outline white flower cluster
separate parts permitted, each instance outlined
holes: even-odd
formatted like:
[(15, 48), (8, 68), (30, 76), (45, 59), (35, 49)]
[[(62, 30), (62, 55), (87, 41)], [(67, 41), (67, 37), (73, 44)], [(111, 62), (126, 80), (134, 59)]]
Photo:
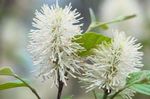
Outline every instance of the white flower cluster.
[(125, 86), (126, 82), (126, 80), (129, 74), (140, 70), (140, 69), (143, 65), (141, 62), (141, 61), (143, 54), (143, 53), (138, 50), (142, 47), (141, 46), (139, 43), (137, 45), (136, 42), (137, 40), (135, 38), (131, 37), (126, 37), (125, 33), (124, 32), (120, 32), (116, 31), (113, 33), (113, 37), (111, 42), (105, 42), (99, 45), (97, 49), (94, 50), (94, 54), (86, 58), (92, 62), (92, 63), (86, 65), (87, 69), (86, 67), (85, 75), (84, 73), (82, 78), (81, 76), (81, 81), (83, 81), (85, 83), (87, 91), (93, 90), (95, 88), (99, 88), (106, 89), (111, 92), (114, 91), (116, 92), (117, 91)]
[[(85, 83), (85, 86), (88, 91), (92, 90), (96, 88), (105, 89), (111, 92), (116, 92), (120, 89), (124, 87), (129, 74), (140, 70), (143, 65), (141, 61), (142, 59), (143, 53), (139, 51), (142, 46), (138, 43), (136, 43), (136, 39), (132, 37), (127, 37), (125, 33), (116, 31), (113, 32), (113, 36), (111, 42), (105, 42), (101, 43), (98, 47), (93, 50), (94, 54), (87, 57), (86, 56), (86, 60), (90, 61), (90, 64), (85, 64), (84, 68), (81, 68), (80, 64), (82, 58), (76, 54), (79, 50), (81, 51), (85, 49), (78, 44), (79, 43), (73, 42), (73, 38), (77, 35), (81, 35), (82, 30), (81, 29), (82, 24), (80, 24), (80, 19), (81, 21), (80, 14), (75, 10), (71, 11), (71, 5), (67, 6), (64, 8), (59, 7), (58, 3), (49, 7), (48, 5), (44, 5), (40, 11), (36, 11), (36, 16), (33, 20), (33, 27), (36, 29), (31, 30), (29, 37), (31, 38), (28, 48), (33, 58), (34, 65), (39, 66), (37, 70), (39, 74), (37, 74), (45, 79), (51, 77), (53, 78), (54, 84), (58, 85), (58, 79), (66, 85), (67, 73), (74, 77), (76, 77), (74, 74), (79, 72), (80, 69), (84, 69), (82, 77), (80, 77), (80, 80)], [(131, 89), (127, 89), (119, 93), (125, 98), (129, 98), (134, 95), (134, 91), (130, 90)]]
[(29, 36), (31, 40), (29, 45), (28, 48), (33, 57), (34, 65), (39, 66), (38, 73), (39, 71), (39, 76), (41, 76), (45, 79), (51, 77), (53, 78), (55, 84), (58, 85), (57, 78), (58, 80), (58, 72), (60, 77), (60, 81), (61, 81), (66, 85), (66, 78), (65, 72), (66, 72), (74, 77), (76, 77), (72, 74), (77, 71), (81, 68), (77, 64), (79, 58), (76, 54), (77, 50), (82, 49), (80, 50), (84, 49), (77, 43), (71, 41), (75, 35), (80, 35), (82, 31), (80, 27), (84, 24), (79, 24), (80, 18), (80, 13), (78, 13), (75, 8), (75, 10), (71, 11), (71, 4), (70, 4), (63, 9), (64, 8), (59, 7), (58, 2), (57, 4), (50, 7), (46, 5), (43, 6), (41, 11), (36, 11), (35, 15), (37, 16), (32, 20), (34, 20), (33, 24), (34, 30), (31, 30), (31, 32)]

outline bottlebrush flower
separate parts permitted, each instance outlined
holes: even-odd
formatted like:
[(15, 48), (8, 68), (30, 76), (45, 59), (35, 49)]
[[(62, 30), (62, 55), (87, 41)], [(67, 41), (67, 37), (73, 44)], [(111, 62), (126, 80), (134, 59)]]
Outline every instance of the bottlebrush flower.
[(70, 3), (69, 6), (65, 6), (65, 8), (61, 8), (57, 3), (56, 5), (52, 5), (50, 8), (48, 5), (43, 5), (42, 9), (40, 11), (36, 11), (35, 15), (36, 15), (34, 19), (33, 20), (33, 27), (36, 29), (31, 30), (31, 32), (29, 36), (31, 40), (29, 45), (28, 48), (31, 54), (32, 54), (34, 65), (39, 66), (37, 73), (38, 72), (39, 72), (39, 76), (41, 76), (45, 79), (51, 77), (53, 78), (55, 84), (58, 85), (57, 78), (58, 80), (58, 74), (59, 72), (60, 80), (66, 84), (66, 78), (65, 72), (66, 72), (74, 77), (76, 77), (72, 74), (79, 70), (81, 67), (76, 64), (78, 61), (78, 57), (76, 54), (77, 50), (82, 49), (83, 49), (80, 45), (74, 42), (72, 42), (72, 38), (76, 35), (80, 35), (82, 31), (80, 27), (84, 24), (79, 24), (80, 18), (80, 13), (75, 10), (71, 11), (71, 7)]
[(129, 36), (128, 38), (124, 32), (120, 32), (116, 31), (113, 33), (113, 37), (111, 42), (107, 43), (105, 42), (99, 45), (94, 51), (94, 55), (88, 56), (90, 57), (86, 58), (92, 62), (92, 64), (87, 64), (86, 67), (85, 74), (82, 75), (84, 76), (79, 79), (84, 82), (86, 86), (85, 86), (88, 92), (89, 91), (95, 88), (99, 88), (106, 89), (111, 92), (113, 91), (117, 91), (125, 86), (128, 75), (133, 72), (139, 71), (140, 69), (143, 65), (141, 61), (142, 59), (143, 53), (138, 50), (141, 49), (142, 46), (138, 43), (136, 43), (137, 40), (133, 37)]

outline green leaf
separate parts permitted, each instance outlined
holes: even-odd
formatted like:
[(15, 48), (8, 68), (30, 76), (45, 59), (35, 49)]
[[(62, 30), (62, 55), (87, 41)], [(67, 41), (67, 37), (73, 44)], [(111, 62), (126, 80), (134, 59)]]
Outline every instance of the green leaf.
[(27, 87), (28, 87), (37, 98), (38, 99), (42, 99), (40, 97), (34, 88), (31, 86), (24, 80), (14, 73), (11, 69), (12, 68), (7, 67), (4, 67), (0, 68), (0, 75), (12, 76), (13, 77), (21, 81), (22, 82), (10, 82), (3, 84), (0, 85), (0, 90), (8, 89), (18, 87), (24, 87), (22, 86)]
[(64, 96), (63, 99), (74, 99), (72, 97), (74, 96)]
[[(120, 22), (128, 20), (133, 18), (137, 16), (134, 14), (126, 16), (125, 16), (121, 16), (113, 19), (113, 20), (106, 22), (93, 22), (92, 20), (92, 22), (89, 26), (86, 32), (88, 32), (94, 29), (98, 28), (106, 30), (110, 27), (107, 25)], [(94, 18), (93, 19), (94, 21)]]
[(26, 87), (26, 85), (22, 82), (7, 82), (9, 83), (0, 84), (0, 90), (10, 89), (11, 88), (22, 87)]
[(120, 22), (128, 20), (136, 17), (136, 15), (134, 14), (126, 16), (121, 16), (116, 18), (111, 21), (104, 23), (106, 24), (110, 24)]
[(150, 95), (150, 71), (146, 70), (142, 70), (144, 71), (141, 71), (129, 74), (129, 78), (127, 80), (127, 84), (126, 85), (131, 89), (143, 94)]
[(92, 54), (92, 49), (97, 47), (97, 45), (98, 45), (105, 41), (108, 42), (110, 42), (112, 40), (108, 37), (104, 36), (104, 35), (93, 32), (87, 32), (89, 33), (85, 33), (82, 35), (77, 36), (75, 40), (74, 41), (80, 44), (80, 45), (86, 49), (85, 51), (80, 51), (78, 54), (81, 56), (86, 56)]
[(131, 19), (137, 16), (134, 14), (133, 15), (123, 16), (121, 16), (115, 19), (113, 22), (119, 22)]
[(98, 24), (100, 25), (104, 25), (104, 24), (108, 25), (109, 24), (116, 23), (128, 20), (133, 18), (137, 16), (134, 14), (132, 15), (124, 16), (120, 16), (116, 18), (113, 19), (113, 20), (106, 22)]
[(4, 67), (0, 68), (0, 75), (4, 75), (13, 76), (14, 74), (14, 73), (10, 67)]
[(108, 28), (110, 27), (106, 24), (102, 24), (104, 25), (100, 25), (100, 27), (98, 27), (104, 30), (110, 29)]
[(130, 76), (127, 78), (127, 84), (130, 85), (128, 84), (132, 84), (137, 83), (135, 84), (139, 83), (144, 84), (149, 84), (150, 82), (150, 71), (146, 70), (142, 70), (144, 71), (135, 72), (128, 75)]
[(150, 83), (149, 85), (145, 84), (134, 84), (134, 85), (130, 87), (132, 89), (142, 94), (149, 95), (150, 95)]
[(143, 94), (150, 95), (150, 71), (146, 70), (142, 70), (144, 71), (135, 72), (128, 75), (130, 76), (127, 78), (125, 87), (121, 89), (115, 93), (114, 93), (110, 99), (112, 99), (118, 95), (119, 93), (127, 88), (129, 88), (133, 90)]

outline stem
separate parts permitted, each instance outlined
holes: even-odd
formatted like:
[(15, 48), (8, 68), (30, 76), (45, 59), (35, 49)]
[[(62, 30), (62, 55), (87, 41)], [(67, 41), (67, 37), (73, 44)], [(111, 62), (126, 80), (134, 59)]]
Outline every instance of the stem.
[(58, 90), (57, 99), (61, 99), (61, 96), (64, 84), (60, 79), (59, 69), (58, 72)]
[(131, 83), (133, 84), (130, 84), (116, 92), (115, 94), (110, 97), (110, 99), (114, 99), (120, 92), (133, 85), (135, 83)]
[(107, 98), (109, 94), (108, 90), (106, 89), (104, 89), (104, 92), (103, 99), (107, 99)]
[(36, 99), (42, 99), (40, 97), (34, 88), (33, 88), (27, 83), (22, 79), (16, 75), (13, 75), (13, 76), (23, 82), (33, 93), (34, 94), (36, 94), (34, 95), (38, 98)]
[(131, 84), (129, 84), (129, 85), (121, 89), (115, 93), (115, 94), (110, 97), (110, 99), (114, 99), (120, 92), (133, 85)]
[(88, 32), (94, 29), (104, 25), (107, 24), (111, 24), (116, 22), (120, 22), (117, 20), (112, 20), (114, 21), (100, 23), (98, 24), (94, 24), (90, 25), (86, 32)]
[(97, 97), (94, 89), (93, 91), (92, 91), (95, 99), (97, 99)]
[[(60, 79), (59, 69), (57, 73), (58, 73), (58, 88), (57, 99), (61, 99), (61, 96), (64, 84)], [(66, 71), (64, 75), (67, 76), (68, 74)], [(68, 68), (67, 70), (69, 70)]]
[(120, 90), (114, 94), (110, 99), (114, 99), (122, 90)]
[(104, 25), (115, 23), (123, 21), (136, 17), (136, 15), (134, 14), (132, 15), (127, 16), (120, 18), (122, 19), (118, 18), (120, 19), (115, 19), (107, 22), (97, 23), (90, 24), (90, 26), (88, 28), (86, 32), (88, 32), (94, 29)]

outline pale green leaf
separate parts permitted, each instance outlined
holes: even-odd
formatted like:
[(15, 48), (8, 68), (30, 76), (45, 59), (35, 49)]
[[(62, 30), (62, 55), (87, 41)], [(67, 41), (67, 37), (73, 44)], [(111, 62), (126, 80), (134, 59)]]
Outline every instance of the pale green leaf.
[(96, 17), (93, 10), (90, 8), (89, 9), (91, 20), (91, 24), (95, 23), (96, 21)]
[(109, 29), (109, 26), (107, 24), (103, 24), (102, 26), (101, 24), (99, 28), (105, 30)]
[(121, 16), (115, 19), (114, 22), (119, 22), (131, 19), (137, 16), (134, 14), (133, 15), (123, 16)]
[(134, 13), (133, 15), (121, 16), (118, 17), (113, 19), (113, 20), (106, 22), (98, 24), (101, 25), (108, 24), (106, 25), (110, 24), (124, 21), (137, 17), (136, 16)]
[(127, 84), (132, 84), (136, 83), (137, 85), (137, 83), (146, 84), (150, 83), (150, 71), (146, 70), (142, 70), (144, 71), (135, 72), (128, 75), (130, 76), (127, 78)]
[(0, 75), (5, 75), (10, 76), (14, 75), (14, 74), (11, 68), (9, 67), (3, 67), (1, 68), (0, 69)]
[(128, 79), (127, 80), (127, 84), (126, 85), (131, 89), (143, 94), (150, 95), (150, 71), (146, 70), (142, 70), (144, 71), (141, 71), (133, 73), (130, 74)]
[(106, 22), (92, 22), (89, 26), (86, 32), (88, 32), (94, 29), (98, 28), (106, 30), (110, 27), (107, 25), (120, 22), (128, 20), (133, 18), (137, 16), (135, 14), (131, 14), (133, 15), (121, 16), (113, 19), (113, 20)]
[(22, 82), (6, 82), (8, 83), (0, 84), (0, 90), (10, 89), (11, 88), (22, 87), (26, 87), (26, 85)]
[(97, 47), (97, 45), (98, 45), (105, 41), (105, 42), (109, 42), (112, 40), (108, 37), (104, 36), (104, 35), (93, 32), (87, 32), (89, 33), (85, 33), (82, 35), (77, 36), (75, 40), (73, 40), (81, 45), (81, 46), (85, 48), (85, 51), (83, 51), (79, 52), (79, 55), (82, 56), (86, 56), (92, 54), (92, 49)]
[(150, 83), (149, 85), (147, 84), (135, 84), (130, 87), (131, 89), (136, 91), (137, 92), (142, 93), (140, 94), (150, 95)]
[(126, 89), (127, 88), (129, 88), (133, 90), (143, 94), (150, 95), (150, 71), (146, 70), (142, 70), (144, 71), (134, 72), (128, 75), (130, 76), (127, 78), (125, 87), (121, 89), (112, 95), (111, 99), (112, 99), (120, 94), (120, 92)]

